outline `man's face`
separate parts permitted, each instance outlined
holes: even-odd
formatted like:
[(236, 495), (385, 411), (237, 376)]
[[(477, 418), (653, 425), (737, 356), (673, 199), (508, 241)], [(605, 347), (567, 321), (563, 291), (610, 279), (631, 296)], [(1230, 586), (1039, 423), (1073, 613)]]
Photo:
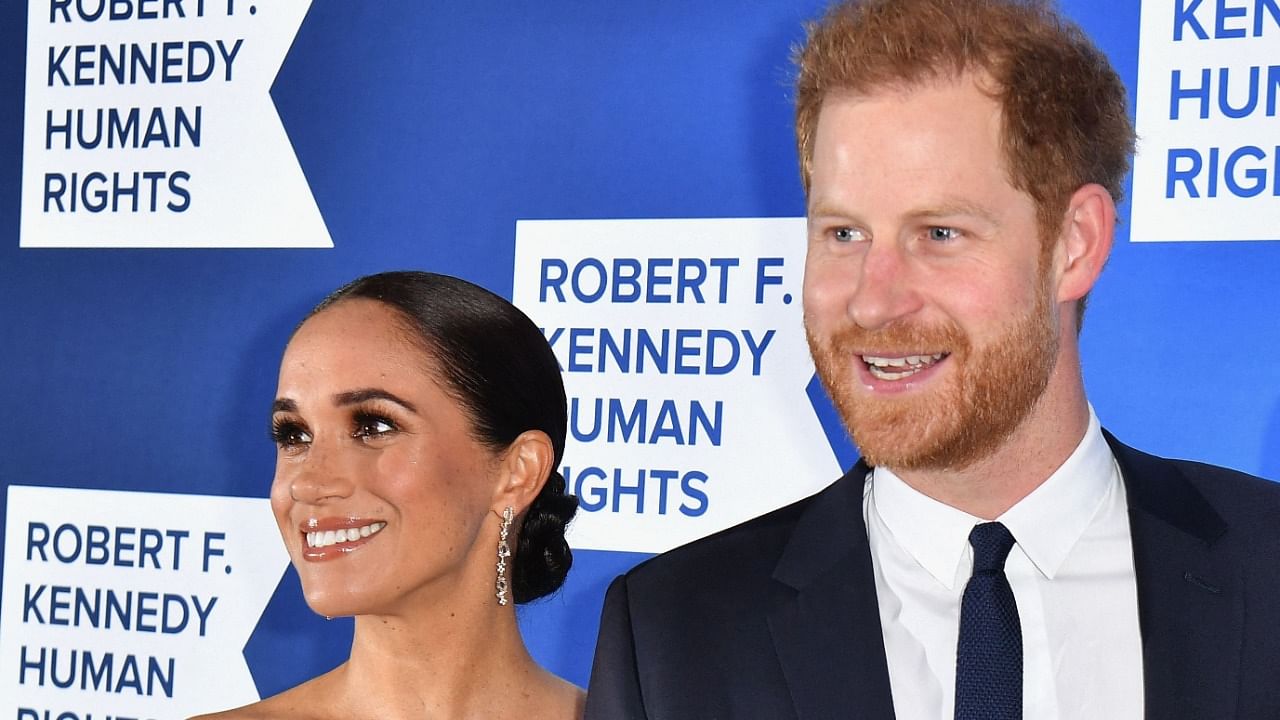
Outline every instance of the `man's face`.
[(868, 463), (900, 470), (959, 470), (992, 453), (1023, 422), (1044, 390), (1056, 363), (1060, 335), (1048, 256), (1042, 249), (1032, 198), (1011, 186), (1002, 161), (999, 106), (968, 76), (907, 89), (886, 89), (866, 96), (828, 95), (819, 114), (813, 153), (804, 300), (806, 330), (819, 374)]

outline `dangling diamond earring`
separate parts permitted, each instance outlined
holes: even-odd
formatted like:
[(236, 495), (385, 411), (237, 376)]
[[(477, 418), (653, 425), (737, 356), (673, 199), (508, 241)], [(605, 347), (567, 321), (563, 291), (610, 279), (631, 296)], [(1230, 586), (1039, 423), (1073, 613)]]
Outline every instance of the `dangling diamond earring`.
[(504, 509), (500, 532), (500, 537), (497, 550), (497, 563), (496, 596), (500, 606), (508, 605), (508, 586), (506, 558), (512, 556), (508, 542), (509, 531), (514, 515), (513, 508), (509, 506)]

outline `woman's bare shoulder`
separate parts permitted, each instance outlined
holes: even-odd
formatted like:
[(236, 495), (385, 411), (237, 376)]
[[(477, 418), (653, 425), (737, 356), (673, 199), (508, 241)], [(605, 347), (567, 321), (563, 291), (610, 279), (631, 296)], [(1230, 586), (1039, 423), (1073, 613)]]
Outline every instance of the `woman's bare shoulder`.
[(560, 720), (582, 720), (585, 712), (586, 691), (567, 681), (544, 670), (545, 677), (544, 686), (546, 690), (544, 694), (545, 706), (530, 713), (527, 716)]
[(307, 682), (263, 700), (240, 707), (190, 718), (190, 720), (326, 720), (334, 716), (334, 707), (332, 693), (332, 683), (328, 681), (328, 676), (323, 675)]

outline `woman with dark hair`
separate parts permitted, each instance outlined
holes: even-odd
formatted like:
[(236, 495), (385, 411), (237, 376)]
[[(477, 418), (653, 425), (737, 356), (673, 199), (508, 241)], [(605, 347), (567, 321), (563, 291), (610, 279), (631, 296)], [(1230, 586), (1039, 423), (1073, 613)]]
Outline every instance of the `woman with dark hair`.
[(572, 561), (563, 530), (578, 506), (558, 472), (565, 441), (566, 401), (557, 361), (539, 329), (513, 305), (486, 290), (456, 278), (420, 272), (393, 272), (359, 278), (323, 300), (295, 331), (285, 351), (270, 424), (279, 451), (270, 502), (310, 607), (324, 616), (355, 615), (355, 631), (350, 658), (334, 670), (265, 701), (214, 716), (220, 718), (579, 718), (584, 692), (539, 667), (526, 652), (512, 608), (558, 590)]

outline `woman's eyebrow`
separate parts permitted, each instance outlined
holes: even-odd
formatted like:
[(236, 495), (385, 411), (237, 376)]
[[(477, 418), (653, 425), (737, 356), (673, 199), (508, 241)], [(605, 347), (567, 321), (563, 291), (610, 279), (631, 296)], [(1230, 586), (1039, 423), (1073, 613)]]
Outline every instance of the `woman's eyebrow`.
[(403, 399), (388, 391), (377, 388), (363, 388), (334, 395), (334, 403), (338, 406), (346, 406), (358, 404), (372, 400), (386, 400), (401, 406), (410, 412), (417, 413), (416, 407), (408, 401)]
[(272, 404), (271, 410), (273, 414), (277, 412), (297, 412), (297, 405), (295, 401), (285, 398), (277, 398)]

